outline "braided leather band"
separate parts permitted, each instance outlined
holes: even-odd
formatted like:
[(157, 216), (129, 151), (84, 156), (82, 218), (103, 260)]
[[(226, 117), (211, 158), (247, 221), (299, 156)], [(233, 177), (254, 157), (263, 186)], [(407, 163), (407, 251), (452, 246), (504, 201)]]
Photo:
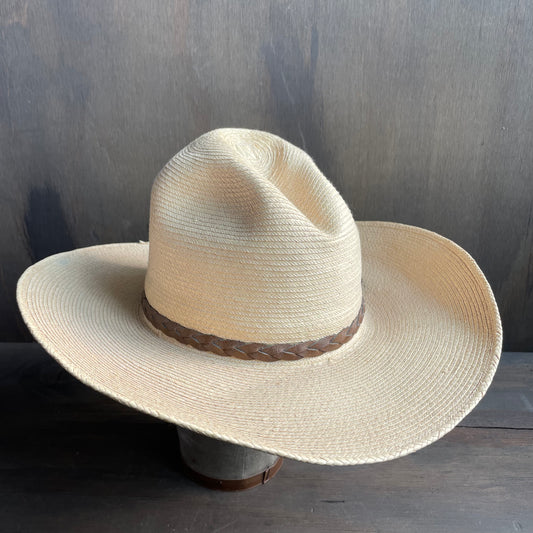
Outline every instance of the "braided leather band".
[(362, 302), (358, 315), (351, 324), (336, 334), (325, 337), (318, 340), (306, 341), (294, 344), (265, 344), (225, 339), (213, 335), (205, 334), (185, 327), (169, 319), (161, 314), (150, 305), (143, 291), (142, 300), (142, 308), (146, 317), (154, 327), (170, 337), (184, 344), (192, 346), (203, 351), (208, 351), (223, 356), (229, 356), (246, 360), (259, 360), (267, 362), (272, 362), (282, 360), (297, 360), (307, 357), (315, 357), (334, 350), (351, 340), (361, 325), (364, 314), (364, 302)]

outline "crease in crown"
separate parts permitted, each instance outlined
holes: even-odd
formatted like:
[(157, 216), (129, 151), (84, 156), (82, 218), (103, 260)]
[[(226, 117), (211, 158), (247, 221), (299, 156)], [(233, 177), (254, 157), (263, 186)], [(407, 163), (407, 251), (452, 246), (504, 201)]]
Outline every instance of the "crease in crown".
[[(351, 214), (348, 207), (343, 203), (344, 209), (328, 209), (328, 195), (340, 195), (330, 182), (324, 179), (322, 174), (308, 154), (276, 136), (252, 130), (222, 128), (203, 135), (190, 145), (190, 150), (202, 154), (208, 152), (210, 148), (234, 171), (234, 176), (243, 177), (242, 186), (256, 188), (258, 201), (262, 195), (268, 197), (280, 194), (279, 199), (285, 199), (288, 205), (295, 209), (294, 215), (302, 216), (318, 230), (331, 237), (335, 237)], [(298, 157), (293, 157), (296, 149)], [(231, 201), (226, 195), (225, 200)]]
[(223, 129), (207, 133), (179, 152), (160, 172), (153, 186), (150, 221), (150, 254), (145, 289), (149, 301), (159, 313), (188, 328), (221, 337), (253, 342), (277, 343), (303, 341), (336, 333), (353, 321), (361, 306), (361, 269), (359, 235), (349, 209), (333, 186), (322, 174), (309, 156), (286, 141), (271, 134), (251, 130)]

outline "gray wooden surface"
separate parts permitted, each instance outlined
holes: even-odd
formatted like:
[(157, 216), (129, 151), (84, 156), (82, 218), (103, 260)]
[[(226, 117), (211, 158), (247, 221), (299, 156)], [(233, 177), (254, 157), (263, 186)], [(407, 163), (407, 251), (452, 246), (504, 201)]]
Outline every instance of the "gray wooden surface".
[(505, 354), (488, 393), (472, 414), (441, 440), (411, 455), (385, 463), (345, 467), (328, 467), (285, 460), (280, 472), (266, 485), (240, 493), (222, 493), (205, 489), (188, 480), (180, 471), (177, 431), (175, 427), (121, 405), (87, 388), (68, 374), (36, 344), (0, 344), (0, 527), (1, 533), (74, 531), (78, 533), (142, 532), (309, 533), (365, 532), (370, 533), (499, 533), (533, 532), (533, 359), (531, 354)]
[(296, 1), (265, 0), (173, 1), (124, 0), (120, 1), (5, 0), (0, 7), (0, 340), (31, 339), (16, 311), (14, 289), (17, 277), (31, 262), (58, 251), (100, 243), (146, 239), (150, 185), (156, 173), (177, 150), (206, 130), (222, 126), (261, 128), (278, 134), (307, 150), (347, 200), (356, 218), (392, 220), (422, 226), (441, 233), (465, 247), (481, 265), (494, 289), (503, 315), (506, 348), (533, 351), (533, 221), (533, 3), (519, 0)]

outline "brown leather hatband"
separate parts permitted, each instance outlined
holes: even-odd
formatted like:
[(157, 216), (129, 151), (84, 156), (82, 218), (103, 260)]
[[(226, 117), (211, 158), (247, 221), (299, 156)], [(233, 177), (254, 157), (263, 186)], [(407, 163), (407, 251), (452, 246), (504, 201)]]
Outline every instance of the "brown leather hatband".
[(266, 483), (275, 476), (282, 464), (283, 460), (282, 458), (278, 458), (274, 465), (263, 472), (249, 478), (238, 480), (223, 480), (209, 477), (195, 471), (183, 462), (182, 465), (184, 472), (193, 480), (202, 485), (211, 489), (226, 491), (235, 491), (248, 489)]
[(150, 305), (143, 291), (142, 302), (143, 312), (152, 325), (166, 335), (184, 344), (192, 346), (203, 351), (208, 351), (223, 356), (229, 356), (246, 360), (259, 360), (267, 362), (272, 362), (282, 360), (297, 360), (307, 357), (315, 357), (334, 350), (351, 340), (361, 325), (364, 314), (364, 302), (362, 302), (358, 315), (351, 324), (336, 334), (316, 340), (284, 344), (265, 344), (225, 339), (212, 335), (204, 334), (200, 332), (183, 326), (162, 315)]

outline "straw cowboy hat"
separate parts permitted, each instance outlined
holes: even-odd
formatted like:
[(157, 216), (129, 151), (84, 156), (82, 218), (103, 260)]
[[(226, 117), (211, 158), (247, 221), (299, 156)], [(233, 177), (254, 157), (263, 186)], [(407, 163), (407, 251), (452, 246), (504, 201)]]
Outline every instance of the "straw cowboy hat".
[(51, 256), (28, 268), (18, 282), (17, 298), (24, 319), (37, 341), (72, 374), (93, 388), (129, 406), (210, 437), (307, 462), (343, 465), (389, 460), (417, 450), (447, 433), (479, 402), (489, 386), (499, 360), (502, 334), (498, 310), (489, 284), (470, 255), (448, 239), (424, 229), (390, 222), (355, 222), (347, 205), (306, 153), (273, 134), (245, 129), (218, 129), (201, 136), (175, 155), (158, 174), (152, 189), (148, 243), (122, 243), (88, 247)]

